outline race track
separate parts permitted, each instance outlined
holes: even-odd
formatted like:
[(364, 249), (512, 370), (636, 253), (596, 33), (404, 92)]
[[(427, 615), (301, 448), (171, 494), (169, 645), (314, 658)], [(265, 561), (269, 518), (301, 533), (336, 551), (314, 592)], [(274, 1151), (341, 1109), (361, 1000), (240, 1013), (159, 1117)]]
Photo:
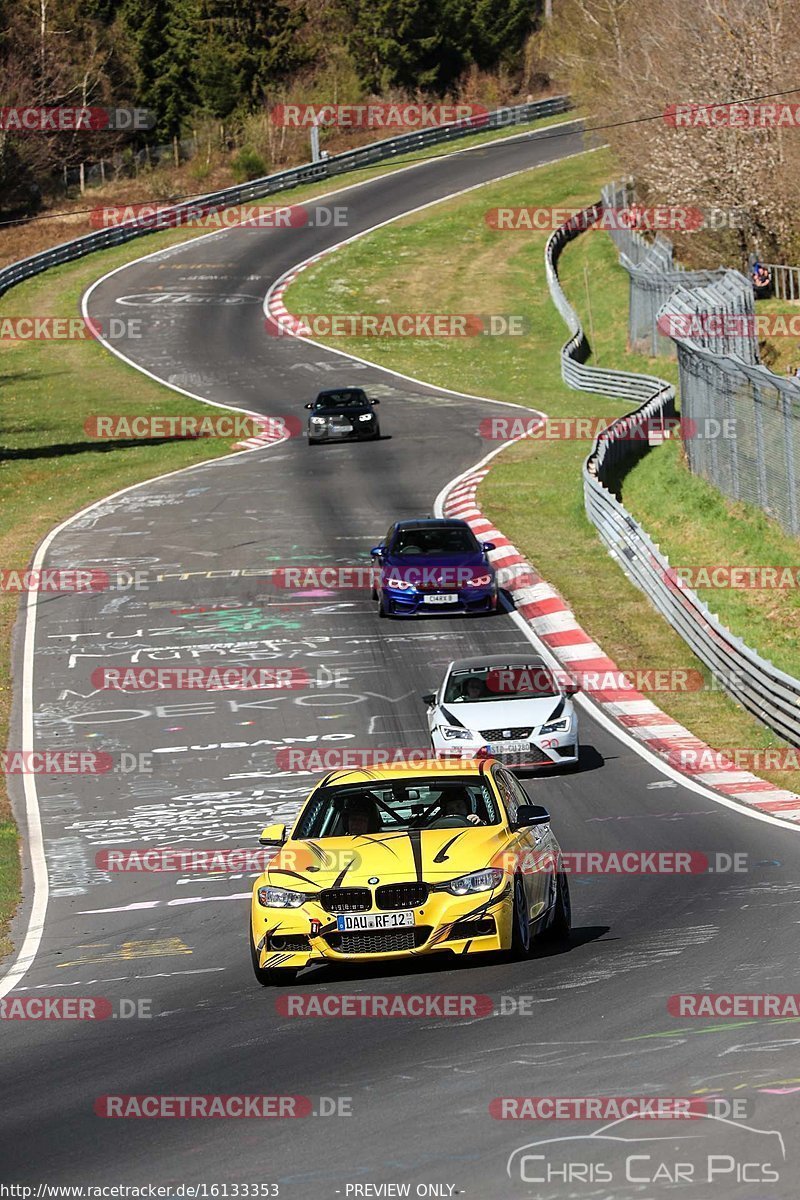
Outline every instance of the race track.
[[(37, 747), (77, 746), (152, 755), (153, 773), (37, 780), (51, 895), (38, 954), (11, 994), (98, 996), (152, 1001), (152, 1019), (2, 1023), (0, 1177), (20, 1183), (277, 1183), (285, 1200), (334, 1200), (367, 1185), (410, 1184), (410, 1194), (516, 1197), (794, 1197), (800, 1183), (794, 1086), (800, 1086), (800, 1043), (790, 1022), (677, 1020), (666, 1009), (673, 992), (794, 992), (800, 843), (791, 827), (727, 808), (652, 766), (582, 707), (582, 769), (524, 781), (531, 798), (548, 806), (564, 849), (700, 850), (747, 856), (747, 872), (638, 878), (597, 875), (572, 879), (574, 935), (567, 951), (538, 953), (525, 963), (417, 961), (402, 968), (309, 971), (291, 991), (467, 993), (493, 996), (496, 1015), (471, 1019), (295, 1019), (276, 1014), (276, 994), (255, 985), (246, 948), (250, 875), (111, 874), (95, 866), (95, 854), (112, 846), (254, 846), (262, 824), (291, 817), (310, 782), (277, 769), (275, 753), (282, 745), (423, 746), (427, 727), (420, 694), (432, 689), (451, 657), (529, 645), (513, 619), (380, 621), (363, 591), (276, 594), (257, 573), (275, 565), (353, 563), (398, 518), (428, 514), (443, 486), (485, 455), (478, 421), (501, 408), (398, 377), (300, 340), (265, 336), (262, 303), (269, 286), (289, 268), (341, 239), (463, 189), (582, 150), (576, 130), (560, 138), (522, 137), (439, 158), (336, 194), (349, 210), (349, 228), (235, 229), (146, 257), (102, 280), (88, 299), (93, 319), (136, 313), (146, 332), (123, 352), (153, 375), (215, 402), (273, 415), (295, 414), (322, 385), (353, 380), (380, 397), (383, 441), (312, 448), (301, 438), (156, 480), (101, 503), (66, 525), (47, 548), (46, 565), (141, 569), (152, 580), (147, 590), (41, 599), (28, 656)], [(598, 1124), (494, 1120), (488, 1107), (495, 1096), (686, 1096), (703, 1090), (746, 1101), (748, 1130), (717, 1120), (633, 1123), (635, 1170), (621, 1141), (574, 1151), (585, 1177), (535, 1182), (542, 1163), (508, 1157), (527, 1142), (591, 1133)], [(348, 682), (295, 692), (128, 694), (94, 690), (89, 675), (100, 665), (215, 662), (301, 667), (323, 682), (338, 670)], [(280, 1120), (113, 1120), (94, 1115), (95, 1100), (108, 1094), (296, 1094), (347, 1100), (353, 1115)], [(659, 1163), (687, 1162), (707, 1154), (732, 1156), (709, 1184), (650, 1182)], [(24, 934), (34, 889), (30, 864), (17, 940)], [(25, 658), (21, 622), (15, 651), (18, 680)], [(769, 1161), (780, 1179), (763, 1178)]]

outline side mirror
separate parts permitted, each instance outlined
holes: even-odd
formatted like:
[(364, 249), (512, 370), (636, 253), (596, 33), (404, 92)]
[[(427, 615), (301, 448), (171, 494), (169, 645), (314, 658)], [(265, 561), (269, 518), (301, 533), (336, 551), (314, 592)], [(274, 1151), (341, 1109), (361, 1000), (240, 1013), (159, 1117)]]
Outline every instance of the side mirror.
[(304, 405), (305, 409), (310, 410), (314, 408), (314, 404), (312, 403), (307, 403)]
[(378, 405), (380, 404), (380, 400), (376, 398), (374, 398), (369, 401), (373, 405)]
[(580, 689), (579, 684), (574, 680), (565, 680), (562, 686), (563, 694), (568, 696), (575, 695)]
[(484, 552), (488, 552), (494, 550), (496, 547), (495, 543), (489, 542), (483, 542), (483, 548)]
[(371, 548), (370, 553), (371, 557), (379, 557), (383, 554), (385, 550), (385, 546), (381, 544)]
[(264, 828), (261, 833), (259, 839), (259, 844), (263, 846), (279, 846), (283, 845), (286, 839), (286, 828), (285, 824), (274, 824)]
[(428, 693), (422, 695), (421, 700), (428, 706), (433, 706), (436, 702), (436, 693)]
[(518, 828), (536, 826), (550, 823), (550, 814), (543, 806), (531, 804), (529, 805), (520, 805), (517, 812), (516, 821), (514, 827)]

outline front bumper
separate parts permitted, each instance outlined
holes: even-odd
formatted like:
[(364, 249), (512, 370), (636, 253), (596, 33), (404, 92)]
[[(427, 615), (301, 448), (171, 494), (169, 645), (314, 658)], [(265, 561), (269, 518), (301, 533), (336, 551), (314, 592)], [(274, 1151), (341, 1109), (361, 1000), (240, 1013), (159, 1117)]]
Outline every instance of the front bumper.
[[(393, 616), (414, 615), (424, 615), (428, 616), (493, 612), (497, 609), (498, 593), (496, 585), (489, 585), (485, 587), (460, 589), (457, 593), (452, 589), (442, 588), (441, 591), (391, 588), (384, 585), (380, 588), (385, 610)], [(455, 602), (444, 603), (430, 602), (426, 597), (451, 594), (458, 596)]]
[(566, 733), (542, 738), (530, 737), (530, 751), (502, 751), (502, 741), (490, 743), (493, 747), (491, 751), (487, 750), (488, 743), (476, 733), (472, 740), (447, 739), (436, 729), (431, 735), (432, 747), (436, 754), (446, 757), (489, 757), (514, 770), (545, 769), (568, 765), (576, 765), (579, 761), (579, 748), (577, 727)]
[(374, 437), (377, 430), (377, 421), (371, 421), (360, 424), (353, 424), (348, 430), (332, 430), (328, 424), (318, 427), (308, 426), (308, 438), (319, 441), (336, 441), (361, 440)]
[[(369, 961), (406, 958), (445, 952), (456, 954), (502, 951), (510, 947), (513, 899), (513, 891), (507, 879), (495, 891), (456, 897), (446, 892), (431, 891), (424, 903), (414, 909), (415, 925), (392, 931), (372, 931), (349, 935), (336, 931), (336, 914), (327, 911), (311, 899), (300, 908), (291, 910), (267, 908), (260, 905), (254, 892), (251, 910), (251, 925), (253, 941), (259, 952), (259, 963), (262, 968), (278, 967), (297, 970), (312, 963)], [(319, 933), (312, 933), (312, 922), (318, 922)], [(368, 912), (386, 912), (373, 907)]]

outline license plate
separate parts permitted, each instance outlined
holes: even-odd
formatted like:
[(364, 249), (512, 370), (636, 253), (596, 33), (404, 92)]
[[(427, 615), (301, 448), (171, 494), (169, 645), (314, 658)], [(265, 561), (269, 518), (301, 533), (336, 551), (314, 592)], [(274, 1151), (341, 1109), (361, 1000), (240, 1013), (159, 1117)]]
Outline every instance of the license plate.
[(352, 432), (352, 424), (331, 424), (329, 427), (329, 431), (334, 434), (346, 434)]
[(414, 911), (398, 911), (389, 913), (367, 914), (343, 914), (337, 916), (337, 929), (341, 932), (354, 932), (368, 930), (377, 930), (390, 929), (414, 925)]
[(530, 751), (530, 742), (521, 740), (509, 740), (489, 744), (489, 750), (491, 754), (514, 753), (524, 753)]
[(424, 602), (428, 604), (439, 604), (454, 603), (458, 601), (458, 594), (446, 594), (434, 594), (424, 596)]

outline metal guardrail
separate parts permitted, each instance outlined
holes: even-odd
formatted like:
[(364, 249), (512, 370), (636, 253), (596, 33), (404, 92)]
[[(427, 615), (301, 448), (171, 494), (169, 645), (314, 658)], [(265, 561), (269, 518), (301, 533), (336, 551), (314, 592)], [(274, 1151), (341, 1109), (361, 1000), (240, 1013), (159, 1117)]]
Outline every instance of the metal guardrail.
[[(615, 491), (615, 480), (648, 450), (647, 423), (675, 416), (675, 394), (673, 386), (658, 377), (594, 368), (585, 364), (590, 349), (576, 312), (569, 303), (558, 280), (557, 262), (565, 246), (599, 215), (599, 203), (560, 227), (549, 237), (545, 254), (546, 273), (551, 296), (571, 335), (561, 350), (561, 374), (571, 388), (609, 395), (639, 399), (640, 403), (634, 412), (614, 422), (596, 439), (583, 467), (584, 497), (587, 515), (611, 554), (631, 580), (678, 633), (726, 691), (761, 722), (793, 745), (800, 745), (800, 682), (764, 659), (728, 630), (692, 590), (680, 585), (668, 560), (626, 509)], [(641, 435), (631, 440), (631, 427)]]
[(124, 243), (134, 238), (182, 225), (182, 219), (197, 213), (215, 213), (237, 204), (246, 203), (306, 183), (333, 177), (356, 168), (387, 160), (401, 154), (494, 129), (502, 129), (570, 111), (571, 99), (563, 95), (527, 104), (495, 110), (479, 122), (474, 118), (377, 141), (330, 157), (315, 163), (298, 166), (247, 183), (204, 195), (160, 211), (157, 216), (132, 219), (115, 226), (71, 240), (0, 269), (0, 296), (16, 284), (54, 266), (75, 260), (95, 251)]
[(800, 267), (783, 264), (764, 263), (763, 265), (769, 270), (771, 277), (771, 296), (780, 299), (786, 299), (791, 301), (800, 300)]

